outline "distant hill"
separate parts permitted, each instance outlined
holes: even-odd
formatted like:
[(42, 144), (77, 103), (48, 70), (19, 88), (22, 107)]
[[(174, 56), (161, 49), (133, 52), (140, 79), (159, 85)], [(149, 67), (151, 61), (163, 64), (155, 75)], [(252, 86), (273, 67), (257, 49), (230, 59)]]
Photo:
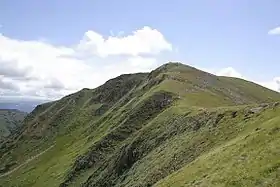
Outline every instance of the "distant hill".
[(0, 139), (2, 139), (8, 136), (12, 133), (17, 130), (17, 128), (21, 126), (24, 118), (27, 114), (27, 113), (18, 110), (10, 109), (0, 109)]
[(38, 105), (46, 102), (48, 101), (42, 100), (22, 100), (18, 99), (14, 100), (5, 100), (0, 98), (0, 109), (14, 109), (26, 112), (30, 112)]
[(0, 178), (0, 186), (10, 187), (14, 186), (29, 187), (79, 187), (143, 187), (160, 186), (164, 187), (191, 186), (279, 186), (280, 182), (279, 174), (280, 162), (279, 158), (280, 142), (280, 94), (251, 82), (240, 79), (216, 76), (189, 66), (179, 63), (168, 63), (148, 73), (127, 74), (119, 76), (94, 89), (84, 89), (56, 101), (38, 105), (24, 120), (18, 136), (10, 139), (0, 146)]

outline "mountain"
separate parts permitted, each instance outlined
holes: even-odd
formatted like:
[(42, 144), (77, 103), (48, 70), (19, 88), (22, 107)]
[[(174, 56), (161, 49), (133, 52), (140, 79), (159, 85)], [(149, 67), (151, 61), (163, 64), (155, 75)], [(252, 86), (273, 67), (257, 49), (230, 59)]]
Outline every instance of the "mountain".
[(56, 101), (38, 105), (25, 119), (18, 135), (11, 137), (1, 145), (0, 161), (0, 186), (43, 187), (55, 186), (64, 187), (75, 187), (79, 186), (88, 187), (113, 187), (186, 186), (279, 186), (280, 182), (279, 172), (280, 162), (279, 158), (280, 132), (280, 94), (256, 84), (240, 79), (224, 77), (219, 77), (179, 63), (168, 63), (148, 73), (125, 74), (108, 81), (103, 85), (94, 89), (84, 89)]
[(17, 130), (22, 124), (22, 122), (27, 113), (18, 110), (6, 109), (0, 109), (0, 140), (5, 138), (7, 137)]
[(30, 112), (34, 110), (34, 108), (39, 104), (41, 104), (48, 101), (42, 100), (29, 100), (9, 99), (10, 100), (2, 99), (0, 97), (0, 109), (14, 109), (26, 112)]

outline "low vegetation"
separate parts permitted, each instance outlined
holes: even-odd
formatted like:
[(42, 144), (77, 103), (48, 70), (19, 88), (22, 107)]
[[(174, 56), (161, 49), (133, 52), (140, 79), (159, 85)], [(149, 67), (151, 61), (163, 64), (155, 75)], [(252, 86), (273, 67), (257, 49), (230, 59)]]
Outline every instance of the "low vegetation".
[(16, 110), (10, 109), (0, 109), (0, 142), (2, 139), (2, 141), (7, 137), (11, 135), (12, 133), (16, 132), (21, 125), (24, 118), (27, 114), (27, 113)]
[(65, 97), (58, 101), (47, 103), (39, 106), (25, 118), (23, 126), (17, 136), (13, 136), (1, 144), (1, 150), (0, 155), (2, 168), (9, 166), (2, 174), (12, 170), (36, 155), (40, 155), (8, 175), (2, 176), (0, 171), (0, 186), (43, 187), (55, 186), (66, 187), (76, 186), (91, 187), (107, 187), (191, 186), (279, 186), (280, 170), (279, 148), (280, 143), (279, 134), (280, 94), (250, 82), (239, 79), (216, 76), (179, 63), (168, 63), (149, 73), (129, 74), (120, 76), (95, 89), (85, 89)]

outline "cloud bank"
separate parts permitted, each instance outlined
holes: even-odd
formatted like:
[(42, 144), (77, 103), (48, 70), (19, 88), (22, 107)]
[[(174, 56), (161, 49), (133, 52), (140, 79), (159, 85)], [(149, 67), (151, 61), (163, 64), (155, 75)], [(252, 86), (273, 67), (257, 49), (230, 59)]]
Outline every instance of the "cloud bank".
[(277, 28), (274, 28), (268, 31), (268, 34), (271, 35), (280, 35), (280, 27), (275, 27)]
[[(122, 34), (106, 37), (92, 30), (85, 32), (80, 41), (71, 46), (58, 46), (42, 41), (37, 40), (28, 41), (11, 38), (0, 33), (0, 97), (13, 97), (49, 99), (57, 99), (65, 95), (79, 90), (86, 87), (91, 88), (97, 87), (109, 79), (124, 73), (146, 72), (151, 70), (164, 63), (160, 58), (163, 53), (172, 52), (176, 51), (170, 42), (166, 39), (162, 33), (155, 29), (146, 26), (127, 35)], [(232, 67), (228, 67), (217, 71), (207, 70), (217, 75), (246, 78)], [(260, 82), (260, 84), (274, 90), (280, 91), (280, 76), (271, 81)], [(276, 33), (277, 30), (272, 32)]]
[(91, 30), (86, 32), (79, 42), (71, 47), (67, 46), (57, 46), (41, 41), (29, 41), (17, 40), (0, 34), (0, 93), (2, 97), (11, 95), (29, 97), (38, 97), (50, 99), (55, 99), (85, 87), (93, 88), (103, 83), (107, 80), (123, 73), (130, 73), (142, 71), (147, 71), (157, 66), (157, 57), (163, 52), (172, 51), (172, 46), (158, 30), (148, 27), (144, 27), (126, 36), (110, 36), (107, 38), (96, 32)]

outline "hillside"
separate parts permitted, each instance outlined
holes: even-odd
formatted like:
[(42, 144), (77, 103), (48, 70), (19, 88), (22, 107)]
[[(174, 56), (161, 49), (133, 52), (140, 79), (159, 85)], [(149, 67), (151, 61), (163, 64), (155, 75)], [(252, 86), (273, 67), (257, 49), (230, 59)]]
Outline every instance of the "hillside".
[(280, 94), (245, 80), (225, 77), (219, 77), (179, 63), (168, 63), (149, 73), (128, 74), (117, 77), (108, 81), (103, 85), (94, 89), (85, 89), (65, 97), (60, 100), (40, 105), (24, 119), (23, 126), (20, 130), (19, 135), (12, 137), (0, 145), (0, 186), (42, 187), (57, 186), (110, 187), (193, 186), (276, 186), (280, 184), (279, 170), (280, 120)]
[(19, 111), (20, 110), (4, 109), (0, 109), (0, 140), (2, 140), (10, 135), (18, 129), (22, 124), (22, 122), (27, 113)]

